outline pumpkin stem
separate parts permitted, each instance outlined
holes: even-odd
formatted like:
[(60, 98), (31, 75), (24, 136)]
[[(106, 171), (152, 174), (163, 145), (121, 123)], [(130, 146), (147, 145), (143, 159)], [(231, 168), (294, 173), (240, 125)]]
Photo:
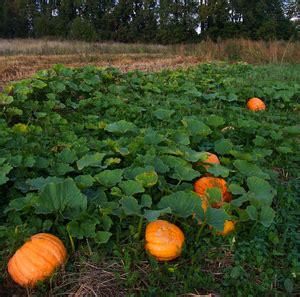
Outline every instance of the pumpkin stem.
[(67, 231), (69, 239), (70, 240), (72, 253), (76, 252), (75, 251), (75, 246), (74, 241), (70, 233), (69, 234), (69, 229), (67, 225)]
[(140, 216), (138, 228), (137, 233), (135, 237), (138, 241), (140, 238), (141, 233), (142, 229), (143, 221), (143, 216)]
[(201, 235), (205, 226), (206, 226), (206, 220), (204, 220), (201, 225), (201, 226), (198, 231), (196, 237), (196, 242), (198, 242)]

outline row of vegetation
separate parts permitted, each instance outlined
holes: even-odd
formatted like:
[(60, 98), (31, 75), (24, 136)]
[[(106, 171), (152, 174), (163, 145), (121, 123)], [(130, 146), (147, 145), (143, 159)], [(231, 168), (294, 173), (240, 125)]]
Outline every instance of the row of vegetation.
[(217, 1), (213, 0), (197, 1), (160, 1), (154, 0), (106, 1), (102, 0), (76, 1), (67, 0), (63, 1), (49, 0), (50, 1), (2, 0), (0, 7), (0, 37), (4, 38), (53, 36), (57, 37), (90, 40), (131, 42), (164, 43), (195, 42), (207, 38), (216, 39), (238, 38), (263, 39), (283, 39), (298, 38), (299, 22), (299, 5), (296, 1), (268, 0), (250, 1), (245, 0)]
[[(223, 296), (233, 296), (290, 294), (299, 292), (299, 238), (297, 234), (299, 203), (299, 101), (300, 91), (299, 66), (253, 66), (240, 63), (235, 65), (217, 64), (204, 64), (187, 70), (165, 71), (157, 73), (145, 73), (138, 71), (123, 73), (115, 69), (100, 69), (93, 67), (70, 69), (58, 65), (48, 71), (41, 71), (33, 78), (7, 86), (5, 92), (0, 95), (1, 116), (0, 125), (1, 156), (0, 163), (0, 223), (0, 255), (2, 280), (9, 280), (6, 267), (9, 260), (9, 272), (18, 283), (25, 286), (52, 273), (54, 267), (67, 260), (65, 272), (75, 272), (75, 259), (88, 260), (97, 263), (123, 263), (126, 274), (118, 282), (129, 293), (135, 291), (137, 283), (139, 292), (150, 295), (173, 295), (182, 293), (219, 292)], [(136, 268), (138, 264), (148, 262), (147, 275)], [(46, 282), (37, 289), (36, 294), (42, 294), (50, 288)], [(31, 262), (42, 253), (47, 253), (47, 263), (42, 259)], [(17, 249), (34, 234), (31, 240), (11, 258)], [(254, 99), (246, 104), (250, 97), (260, 97), (263, 101)], [(55, 281), (61, 283), (59, 274)]]

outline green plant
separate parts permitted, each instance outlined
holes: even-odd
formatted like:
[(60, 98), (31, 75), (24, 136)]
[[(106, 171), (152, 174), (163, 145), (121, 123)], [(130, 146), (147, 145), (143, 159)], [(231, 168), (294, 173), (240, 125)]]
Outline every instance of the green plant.
[[(128, 276), (122, 281), (129, 291), (136, 282), (152, 294), (219, 291), (224, 295), (271, 295), (298, 291), (296, 280), (299, 272), (297, 241), (297, 217), (299, 186), (298, 113), (299, 82), (297, 66), (253, 66), (243, 63), (233, 64), (201, 64), (190, 69), (166, 70), (156, 73), (145, 73), (138, 71), (123, 73), (114, 68), (102, 69), (91, 67), (69, 69), (61, 65), (39, 72), (32, 78), (15, 83), (0, 94), (0, 141), (1, 145), (0, 174), (1, 213), (0, 242), (1, 267), (5, 267), (10, 256), (27, 237), (40, 232), (55, 234), (65, 243), (70, 255), (70, 260), (67, 269), (74, 271), (73, 261), (78, 257), (100, 261), (121, 261)], [(180, 226), (185, 236), (185, 243), (180, 257), (169, 263), (159, 264), (144, 252), (143, 232), (146, 224), (159, 219)], [(233, 198), (220, 203), (223, 192), (213, 186), (206, 194), (219, 208), (208, 207), (204, 213), (204, 203), (194, 191), (194, 183), (201, 178), (226, 179), (226, 190)], [(249, 112), (245, 107), (245, 97), (262, 97), (268, 106), (266, 111), (258, 113)], [(221, 164), (209, 164), (209, 169), (194, 164), (205, 161), (208, 151), (216, 153)], [(212, 235), (223, 232), (225, 223), (230, 220), (236, 222), (235, 231), (225, 237)], [(147, 260), (149, 271), (146, 277), (139, 274), (135, 266)], [(6, 278), (4, 268), (1, 277)], [(52, 284), (45, 283), (46, 290)]]

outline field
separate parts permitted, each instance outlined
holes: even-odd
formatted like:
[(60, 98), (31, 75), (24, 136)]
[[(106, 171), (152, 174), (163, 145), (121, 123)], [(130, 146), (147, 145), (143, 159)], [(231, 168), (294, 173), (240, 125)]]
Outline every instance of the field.
[[(217, 296), (295, 296), (300, 293), (299, 235), (300, 159), (299, 149), (300, 65), (252, 65), (245, 63), (204, 63), (183, 69), (142, 72), (138, 70), (123, 72), (115, 68), (99, 68), (91, 66), (73, 69), (60, 65), (39, 72), (32, 77), (6, 86), (0, 97), (0, 139), (1, 143), (0, 174), (1, 209), (0, 214), (0, 295), (62, 296), (68, 293), (72, 296), (190, 296), (213, 293)], [(24, 290), (13, 283), (6, 271), (7, 260), (32, 234), (46, 232), (59, 237), (67, 247), (69, 258), (66, 266), (36, 288)], [(159, 262), (145, 251), (145, 228), (148, 223), (159, 218), (174, 223), (184, 231), (185, 241), (181, 255), (171, 262)], [(210, 206), (203, 210), (203, 198), (194, 192), (194, 182), (205, 175), (223, 178), (227, 183), (227, 193), (234, 200), (224, 200), (220, 188), (214, 187), (206, 193)], [(267, 109), (253, 112), (246, 108), (247, 99), (258, 96), (266, 103)], [(207, 157), (207, 151), (219, 156), (220, 164), (202, 166)], [(226, 236), (220, 235), (226, 220), (235, 221), (235, 230)], [(24, 266), (31, 261), (24, 259)]]
[(267, 42), (261, 41), (254, 41), (241, 39), (220, 41), (216, 43), (211, 41), (205, 41), (195, 44), (164, 45), (142, 44), (104, 43), (90, 43), (75, 41), (71, 41), (24, 39), (14, 39), (10, 40), (0, 39), (0, 88), (8, 82), (14, 80), (18, 80), (29, 77), (34, 74), (37, 70), (46, 69), (56, 64), (63, 64), (69, 67), (82, 67), (88, 65), (94, 65), (104, 67), (117, 67), (123, 71), (137, 69), (145, 71), (155, 71), (163, 69), (173, 69), (179, 67), (188, 67), (196, 64), (200, 62), (221, 61), (226, 61), (232, 63), (243, 61), (254, 64), (261, 64), (270, 63), (275, 64), (296, 63), (300, 63), (300, 42), (271, 41)]

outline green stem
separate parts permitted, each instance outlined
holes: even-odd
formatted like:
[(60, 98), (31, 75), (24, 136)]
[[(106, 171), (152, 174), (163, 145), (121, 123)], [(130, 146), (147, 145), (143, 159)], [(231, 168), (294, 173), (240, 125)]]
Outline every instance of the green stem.
[(89, 238), (86, 238), (87, 246), (88, 246), (89, 256), (91, 257), (93, 253), (92, 252), (88, 239)]
[(196, 244), (198, 242), (201, 235), (205, 226), (206, 226), (206, 220), (204, 220), (201, 225), (201, 226), (198, 231), (196, 237)]
[(72, 253), (76, 252), (75, 251), (75, 246), (74, 241), (70, 233), (69, 234), (69, 229), (67, 225), (67, 231), (69, 239), (70, 240)]
[(140, 238), (141, 233), (143, 224), (143, 216), (140, 216), (138, 228), (136, 236), (136, 239), (139, 240)]

